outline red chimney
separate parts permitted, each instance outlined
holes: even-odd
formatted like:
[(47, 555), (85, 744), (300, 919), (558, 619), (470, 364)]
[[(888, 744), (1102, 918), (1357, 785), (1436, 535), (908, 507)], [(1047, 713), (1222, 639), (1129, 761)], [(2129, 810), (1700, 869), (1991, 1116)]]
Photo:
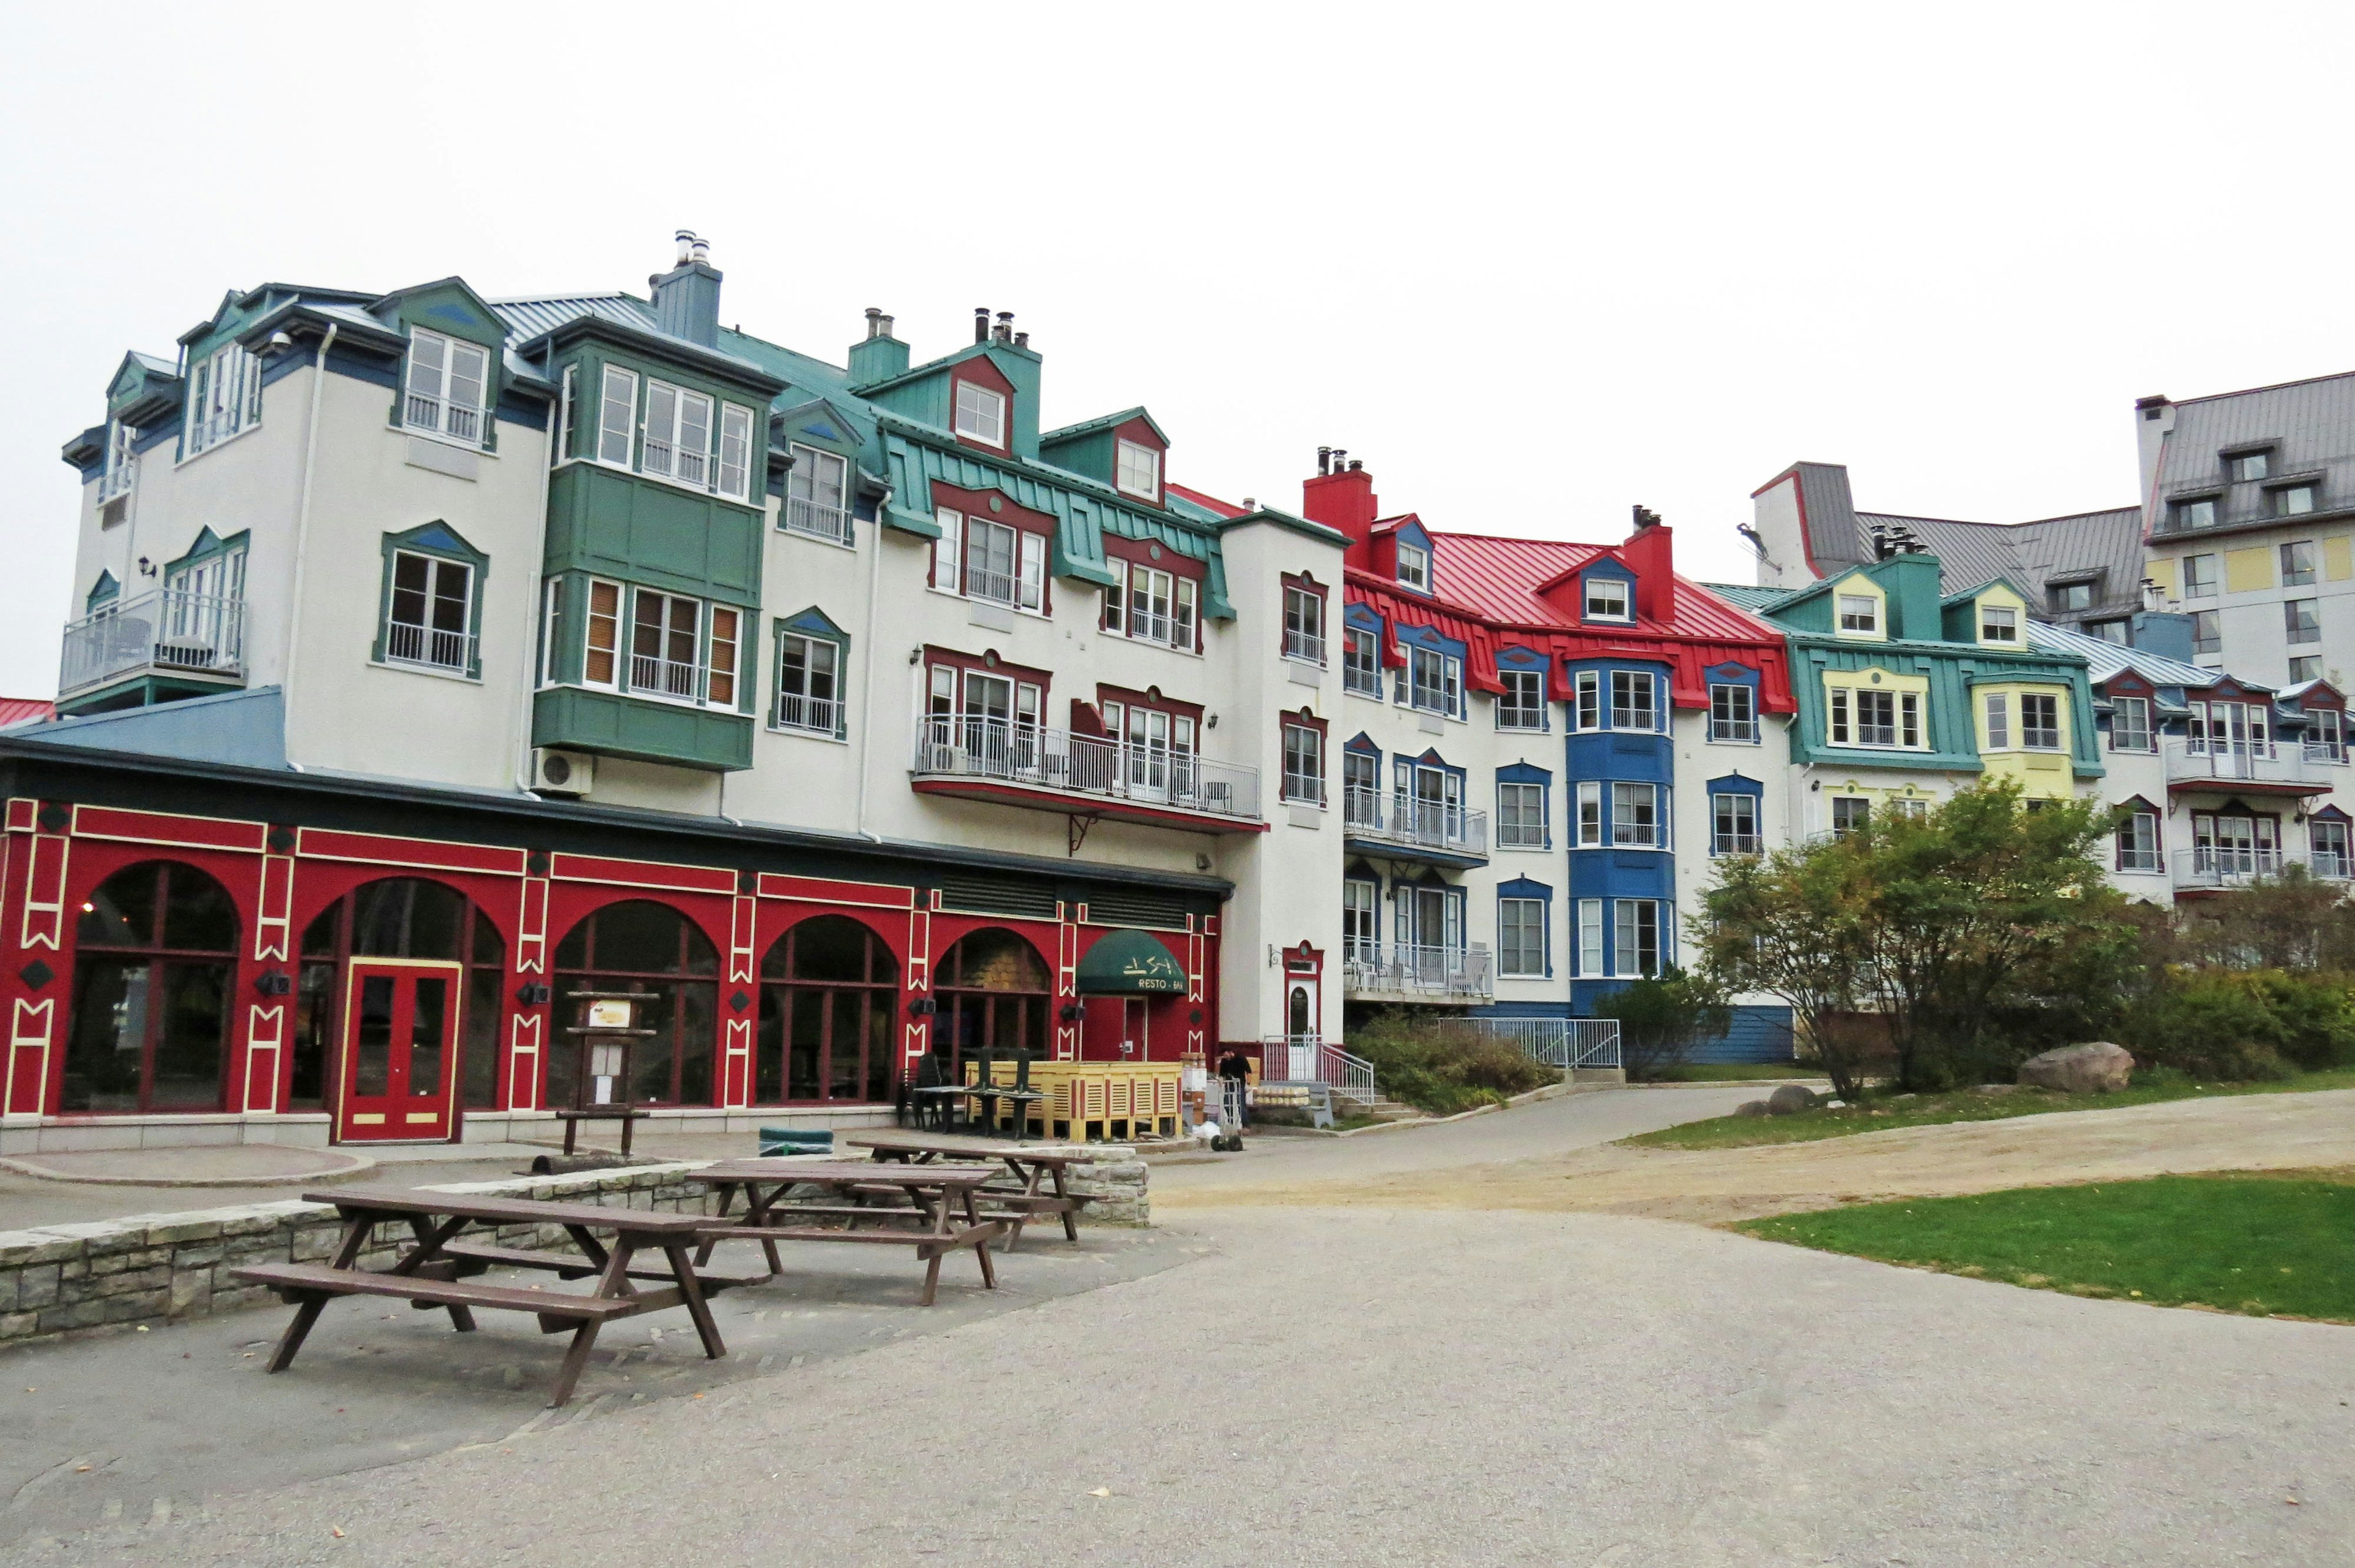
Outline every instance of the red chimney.
[(1674, 563), (1672, 528), (1659, 523), (1657, 515), (1639, 506), (1635, 508), (1636, 530), (1616, 552), (1636, 576), (1636, 609), (1639, 620), (1668, 621), (1674, 615)]
[[(1348, 538), (1344, 564), (1364, 570), (1372, 570), (1369, 539), (1379, 510), (1370, 475), (1355, 461), (1328, 472), (1320, 472), (1304, 481), (1303, 515), (1308, 519), (1334, 528)], [(1320, 470), (1326, 466), (1320, 453)]]

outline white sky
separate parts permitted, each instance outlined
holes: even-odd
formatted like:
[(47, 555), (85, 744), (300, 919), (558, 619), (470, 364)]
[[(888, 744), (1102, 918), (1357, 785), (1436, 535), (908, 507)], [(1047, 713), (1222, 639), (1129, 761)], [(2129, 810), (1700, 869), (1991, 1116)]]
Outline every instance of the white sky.
[(1173, 480), (1293, 508), (1319, 443), (1364, 459), (1385, 506), (1455, 529), (1616, 540), (1638, 501), (1677, 527), (1682, 571), (1748, 581), (1747, 494), (1796, 458), (1849, 463), (1866, 507), (2008, 521), (2133, 501), (2132, 404), (2349, 368), (2345, 108), (2328, 74), (2348, 58), (2355, 12), (2274, 6), (567, 6), (543, 14), (483, 3), (407, 19), (385, 8), (70, 8), (0, 0), (0, 326), (10, 373), (0, 377), (0, 694), (53, 693), (59, 626), (88, 584), (70, 582), (77, 482), (57, 450), (102, 414), (103, 383), (126, 347), (163, 354), (229, 289), (275, 280), (383, 291), (456, 272), (487, 295), (645, 285), (682, 226), (712, 239), (728, 323), (837, 361), (870, 304), (892, 312), (920, 361), (969, 340), (972, 307), (1012, 308), (1044, 357), (1050, 425), (1144, 401), (1173, 437)]

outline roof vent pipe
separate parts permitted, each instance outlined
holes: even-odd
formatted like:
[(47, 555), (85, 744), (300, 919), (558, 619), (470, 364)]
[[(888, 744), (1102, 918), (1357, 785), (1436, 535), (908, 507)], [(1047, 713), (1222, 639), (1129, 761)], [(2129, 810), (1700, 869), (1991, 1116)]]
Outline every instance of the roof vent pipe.
[(1348, 465), (1348, 472), (1355, 473), (1362, 471), (1362, 461), (1352, 459)]
[(1010, 343), (1012, 336), (1012, 324), (1014, 317), (1014, 313), (1010, 311), (1001, 311), (996, 314), (996, 324), (995, 331), (995, 339), (1001, 343)]
[(692, 237), (691, 243), (690, 258), (695, 263), (709, 264), (709, 241), (699, 237)]
[(1316, 449), (1317, 473), (1321, 477), (1330, 474), (1332, 450), (1330, 446), (1321, 445)]
[(975, 307), (975, 334), (974, 341), (977, 344), (988, 341), (990, 315), (988, 307)]
[(885, 319), (879, 307), (866, 307), (864, 313), (868, 326), (867, 337), (872, 339), (884, 335), (885, 330), (881, 325)]
[(694, 249), (698, 240), (691, 230), (680, 229), (676, 232), (676, 242), (677, 246), (675, 265), (681, 266), (687, 265), (694, 257)]
[(1029, 335), (1027, 331), (1019, 331), (1015, 334), (1013, 338), (1014, 347), (1028, 349)]
[(1346, 450), (1337, 447), (1332, 450), (1332, 470), (1337, 473), (1340, 472), (1345, 468)]

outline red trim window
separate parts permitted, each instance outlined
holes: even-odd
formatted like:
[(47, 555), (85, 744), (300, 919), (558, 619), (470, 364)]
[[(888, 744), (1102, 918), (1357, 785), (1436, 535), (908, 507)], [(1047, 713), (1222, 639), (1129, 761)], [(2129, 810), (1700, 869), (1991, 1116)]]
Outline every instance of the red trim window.
[(960, 748), (977, 763), (996, 760), (1010, 769), (1037, 755), (1050, 677), (1049, 672), (1002, 663), (992, 651), (977, 656), (929, 646), (925, 651), (927, 741), (933, 747)]
[(1199, 768), (1199, 745), (1204, 710), (1200, 705), (1164, 699), (1156, 687), (1141, 694), (1117, 687), (1099, 685), (1099, 709), (1104, 732), (1119, 744), (1124, 782), (1131, 789), (1150, 792), (1173, 790), (1181, 796), (1193, 796)]
[(1114, 429), (1114, 475), (1115, 488), (1124, 495), (1155, 506), (1163, 504), (1166, 444), (1154, 432), (1151, 426), (1142, 419), (1134, 419)]
[(1326, 803), (1325, 744), (1327, 737), (1327, 723), (1305, 707), (1296, 713), (1281, 714), (1283, 753), (1281, 796), (1285, 802), (1323, 806)]
[(1049, 614), (1049, 534), (1053, 523), (1046, 516), (1009, 504), (1001, 493), (967, 491), (935, 484), (933, 498), (941, 535), (934, 546), (931, 584), (936, 590), (1041, 615)]
[(1283, 657), (1323, 667), (1326, 661), (1326, 613), (1328, 591), (1307, 573), (1284, 573), (1281, 579), (1283, 597)]
[(1015, 390), (1011, 382), (985, 357), (977, 356), (957, 366), (952, 373), (951, 401), (952, 430), (958, 439), (1003, 453), (1010, 451)]
[(1190, 653), (1199, 652), (1199, 608), (1205, 565), (1152, 540), (1105, 538), (1103, 546), (1115, 582), (1105, 591), (1103, 630)]

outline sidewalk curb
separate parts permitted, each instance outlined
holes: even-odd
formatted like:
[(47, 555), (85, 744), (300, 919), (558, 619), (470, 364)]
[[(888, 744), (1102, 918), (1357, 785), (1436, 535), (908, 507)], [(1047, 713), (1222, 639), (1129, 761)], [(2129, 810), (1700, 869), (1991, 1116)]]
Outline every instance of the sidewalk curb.
[(63, 1174), (15, 1158), (0, 1157), (0, 1169), (38, 1180), (83, 1185), (152, 1187), (161, 1189), (236, 1189), (302, 1186), (341, 1181), (377, 1169), (378, 1161), (364, 1155), (351, 1154), (345, 1157), (358, 1163), (293, 1175), (213, 1178), (167, 1177), (134, 1177)]

